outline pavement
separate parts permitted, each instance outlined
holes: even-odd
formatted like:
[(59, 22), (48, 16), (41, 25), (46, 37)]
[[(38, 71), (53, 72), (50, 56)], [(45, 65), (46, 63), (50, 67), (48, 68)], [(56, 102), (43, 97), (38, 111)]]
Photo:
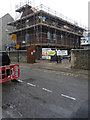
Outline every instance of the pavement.
[(68, 61), (70, 60), (65, 60), (67, 59), (63, 60), (62, 59), (62, 63), (57, 63), (56, 61), (42, 60), (35, 60), (37, 61), (33, 64), (27, 63), (22, 63), (18, 62), (20, 63), (16, 63), (14, 64), (19, 64), (21, 66), (29, 66), (27, 67), (31, 66), (29, 67), (34, 67), (34, 66), (39, 68), (51, 70), (61, 71), (65, 71), (72, 72), (79, 74), (84, 74), (88, 75), (89, 70), (77, 69), (71, 68), (71, 62)]

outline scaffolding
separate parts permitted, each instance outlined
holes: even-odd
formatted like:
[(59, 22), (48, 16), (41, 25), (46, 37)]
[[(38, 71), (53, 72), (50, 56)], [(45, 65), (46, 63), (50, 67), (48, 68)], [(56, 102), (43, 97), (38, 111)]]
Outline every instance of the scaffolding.
[[(46, 6), (42, 4), (38, 6), (35, 6), (35, 2), (33, 1), (28, 1), (30, 0), (24, 2), (20, 2), (20, 4), (15, 5), (15, 7), (16, 11), (18, 9), (20, 9), (20, 7), (25, 6), (27, 4), (31, 6), (35, 9), (37, 10), (35, 11), (39, 11), (42, 10), (48, 13), (58, 17), (58, 18), (66, 21), (71, 23), (71, 24), (75, 25), (79, 27), (81, 27), (87, 30), (88, 28), (84, 25), (78, 22), (73, 20), (62, 14), (56, 11), (51, 9), (51, 8)], [(20, 19), (21, 14), (17, 14), (17, 11), (16, 14), (15, 20)]]
[[(35, 3), (34, 0), (33, 1), (25, 0), (27, 1), (20, 2), (20, 3), (15, 5), (15, 9), (16, 11), (21, 8), (23, 8), (21, 7), (26, 5), (26, 4), (30, 6), (35, 7)], [(20, 19), (20, 18), (22, 14), (23, 13), (20, 13), (16, 12), (15, 19), (16, 20)]]
[(20, 3), (19, 5), (16, 5), (16, 16), (15, 21), (14, 21), (8, 24), (16, 27), (16, 30), (13, 31), (9, 34), (17, 34), (17, 42), (14, 44), (18, 44), (22, 47), (25, 47), (33, 45), (39, 46), (43, 47), (41, 46), (50, 47), (48, 46), (57, 47), (62, 47), (67, 46), (65, 47), (75, 48), (75, 45), (77, 48), (80, 47), (80, 37), (84, 36), (83, 35), (83, 31), (85, 30), (84, 26), (81, 26), (76, 22), (70, 19), (62, 14), (59, 13), (53, 10), (48, 7), (47, 7), (42, 4), (39, 6), (35, 7), (35, 4), (29, 0), (24, 3)]

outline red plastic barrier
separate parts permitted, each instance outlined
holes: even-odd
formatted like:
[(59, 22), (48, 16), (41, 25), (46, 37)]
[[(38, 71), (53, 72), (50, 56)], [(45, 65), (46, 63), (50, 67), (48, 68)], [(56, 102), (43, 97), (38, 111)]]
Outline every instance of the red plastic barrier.
[(0, 68), (0, 83), (12, 80), (19, 78), (20, 74), (19, 67), (19, 65), (15, 64), (14, 65), (2, 66)]

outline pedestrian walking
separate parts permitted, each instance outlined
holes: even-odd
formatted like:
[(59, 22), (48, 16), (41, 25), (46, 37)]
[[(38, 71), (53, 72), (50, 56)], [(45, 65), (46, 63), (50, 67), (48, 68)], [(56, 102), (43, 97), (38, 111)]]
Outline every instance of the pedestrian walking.
[(62, 58), (59, 54), (59, 62), (62, 63)]
[(58, 58), (57, 54), (55, 55), (56, 59), (56, 60), (58, 64)]
[(69, 62), (71, 62), (71, 55), (69, 58)]
[(58, 62), (57, 50), (55, 52), (55, 57), (57, 64)]

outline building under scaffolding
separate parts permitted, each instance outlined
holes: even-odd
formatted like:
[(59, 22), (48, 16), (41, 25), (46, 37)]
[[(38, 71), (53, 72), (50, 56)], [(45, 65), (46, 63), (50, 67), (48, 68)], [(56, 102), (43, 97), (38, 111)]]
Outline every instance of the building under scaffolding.
[(36, 51), (41, 51), (41, 48), (47, 47), (52, 48), (68, 49), (69, 50), (73, 48), (80, 48), (80, 39), (83, 35), (83, 33), (85, 30), (83, 27), (79, 26), (78, 25), (78, 24), (74, 22), (74, 23), (68, 20), (63, 18), (63, 15), (59, 14), (56, 13), (58, 12), (53, 11), (49, 8), (48, 8), (41, 4), (39, 7), (32, 7), (29, 3), (24, 5), (16, 9), (16, 13), (17, 11), (19, 14), (19, 19), (16, 20), (12, 22), (11, 22), (7, 24), (17, 28), (15, 30), (9, 34), (13, 35), (11, 34), (16, 34), (17, 38), (17, 40), (16, 44), (19, 44), (21, 50), (23, 47), (24, 49), (30, 46), (34, 46), (36, 47)]

